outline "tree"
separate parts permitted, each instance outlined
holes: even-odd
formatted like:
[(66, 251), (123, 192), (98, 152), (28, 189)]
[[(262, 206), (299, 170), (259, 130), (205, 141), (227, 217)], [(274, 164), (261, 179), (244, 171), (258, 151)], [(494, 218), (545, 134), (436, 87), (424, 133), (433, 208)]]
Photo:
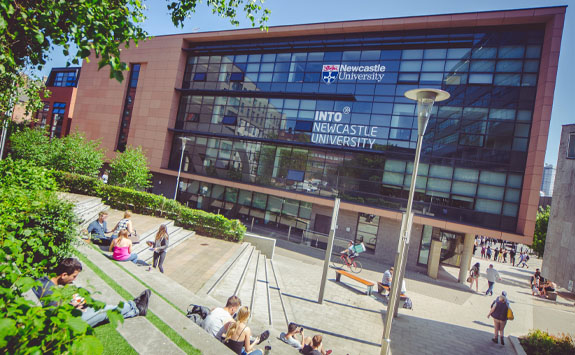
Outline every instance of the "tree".
[(151, 185), (150, 183), (151, 175), (148, 165), (147, 159), (141, 147), (139, 146), (135, 148), (130, 146), (122, 153), (118, 153), (114, 159), (110, 162), (110, 168), (109, 183), (113, 185), (139, 190), (143, 190)]
[(532, 247), (533, 251), (539, 256), (537, 257), (542, 257), (544, 253), (545, 247), (546, 237), (550, 212), (550, 206), (547, 206), (545, 210), (543, 207), (539, 207), (539, 211), (537, 213), (533, 242)]
[[(133, 44), (137, 45), (139, 41), (146, 39), (149, 35), (139, 26), (144, 20), (145, 1), (135, 0), (64, 1), (42, 0), (0, 0), (0, 115), (5, 119), (19, 95), (13, 90), (21, 85), (21, 73), (29, 69), (41, 69), (46, 62), (54, 46), (62, 46), (64, 55), (73, 57), (70, 64), (77, 64), (94, 53), (98, 61), (99, 68), (110, 67), (110, 77), (119, 81), (123, 81), (123, 71), (128, 70), (128, 65), (120, 60), (121, 47)], [(230, 20), (233, 25), (239, 25), (238, 11), (242, 11), (251, 22), (252, 26), (259, 24), (260, 29), (264, 29), (270, 11), (261, 6), (264, 0), (207, 0), (206, 5), (211, 8), (213, 13)], [(169, 0), (168, 7), (174, 25), (183, 27), (184, 20), (195, 12), (199, 0)], [(31, 107), (40, 107), (39, 88), (32, 86), (27, 92)], [(76, 53), (70, 54), (71, 48), (77, 48)]]
[(22, 131), (12, 134), (11, 139), (12, 156), (17, 159), (23, 159), (34, 162), (36, 165), (58, 170), (96, 177), (104, 161), (104, 151), (100, 147), (100, 141), (91, 141), (86, 139), (83, 133), (76, 132), (66, 137), (49, 139), (48, 132), (42, 129), (36, 129), (24, 128)]

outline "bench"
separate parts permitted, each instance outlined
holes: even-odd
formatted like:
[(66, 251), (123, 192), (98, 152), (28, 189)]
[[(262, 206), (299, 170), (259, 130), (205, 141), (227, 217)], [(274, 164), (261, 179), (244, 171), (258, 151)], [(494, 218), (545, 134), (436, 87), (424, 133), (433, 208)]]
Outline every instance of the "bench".
[(547, 299), (549, 300), (556, 301), (557, 299), (557, 292), (553, 292), (549, 291), (547, 293)]
[(336, 270), (336, 281), (339, 283), (342, 275), (350, 278), (366, 286), (367, 286), (367, 291), (366, 293), (369, 297), (372, 293), (374, 283), (370, 281), (365, 280), (361, 278), (343, 270)]
[[(381, 293), (385, 290), (388, 295), (390, 291), (390, 287), (381, 283), (382, 282), (377, 282), (378, 286), (378, 293), (382, 294)], [(408, 296), (406, 294), (402, 293), (401, 292), (400, 297), (402, 299), (404, 299)]]

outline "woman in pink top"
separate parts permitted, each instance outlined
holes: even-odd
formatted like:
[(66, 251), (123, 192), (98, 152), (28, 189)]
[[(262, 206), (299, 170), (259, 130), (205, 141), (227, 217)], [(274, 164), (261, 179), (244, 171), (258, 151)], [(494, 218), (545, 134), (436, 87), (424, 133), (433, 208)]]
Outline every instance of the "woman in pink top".
[(113, 251), (113, 259), (117, 261), (131, 261), (137, 264), (137, 254), (132, 253), (132, 242), (129, 238), (129, 234), (127, 230), (123, 229), (118, 233), (118, 238), (113, 240), (110, 246), (109, 251)]

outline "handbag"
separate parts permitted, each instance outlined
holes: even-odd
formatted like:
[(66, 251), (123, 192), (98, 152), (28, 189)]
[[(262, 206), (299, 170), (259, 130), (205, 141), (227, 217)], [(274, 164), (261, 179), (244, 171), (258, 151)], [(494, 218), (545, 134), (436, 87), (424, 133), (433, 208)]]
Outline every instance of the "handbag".
[(133, 234), (132, 232), (129, 236), (130, 241), (131, 240), (133, 244), (136, 244), (140, 242), (140, 238), (135, 229)]
[(469, 283), (471, 283), (473, 279), (472, 278), (471, 276), (468, 276), (467, 281)]
[(508, 308), (507, 315), (507, 319), (510, 320), (514, 320), (514, 316), (513, 312), (509, 306)]

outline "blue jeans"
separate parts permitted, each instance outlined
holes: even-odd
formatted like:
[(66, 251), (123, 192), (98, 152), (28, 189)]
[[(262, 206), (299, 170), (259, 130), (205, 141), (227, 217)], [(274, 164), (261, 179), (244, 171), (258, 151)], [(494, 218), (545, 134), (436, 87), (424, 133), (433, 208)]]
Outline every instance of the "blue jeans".
[[(110, 310), (117, 309), (117, 306), (111, 305), (106, 305), (103, 309), (97, 310), (90, 307), (85, 309), (82, 314), (81, 318), (88, 323), (91, 327), (95, 327), (99, 324), (108, 320), (107, 311)], [(140, 313), (134, 301), (125, 301), (123, 307), (120, 312), (124, 318), (129, 318), (137, 316)]]
[(131, 253), (131, 256), (130, 254), (129, 258), (122, 260), (118, 260), (116, 261), (122, 262), (131, 261), (135, 263), (137, 263), (138, 257), (136, 253)]
[(245, 352), (245, 349), (242, 349), (242, 353), (240, 354), (245, 355), (263, 355), (263, 352), (259, 349), (254, 350), (248, 354), (248, 353)]
[(484, 293), (487, 295), (488, 293), (493, 294), (493, 290), (494, 282), (488, 281), (488, 286), (489, 284), (488, 290)]

